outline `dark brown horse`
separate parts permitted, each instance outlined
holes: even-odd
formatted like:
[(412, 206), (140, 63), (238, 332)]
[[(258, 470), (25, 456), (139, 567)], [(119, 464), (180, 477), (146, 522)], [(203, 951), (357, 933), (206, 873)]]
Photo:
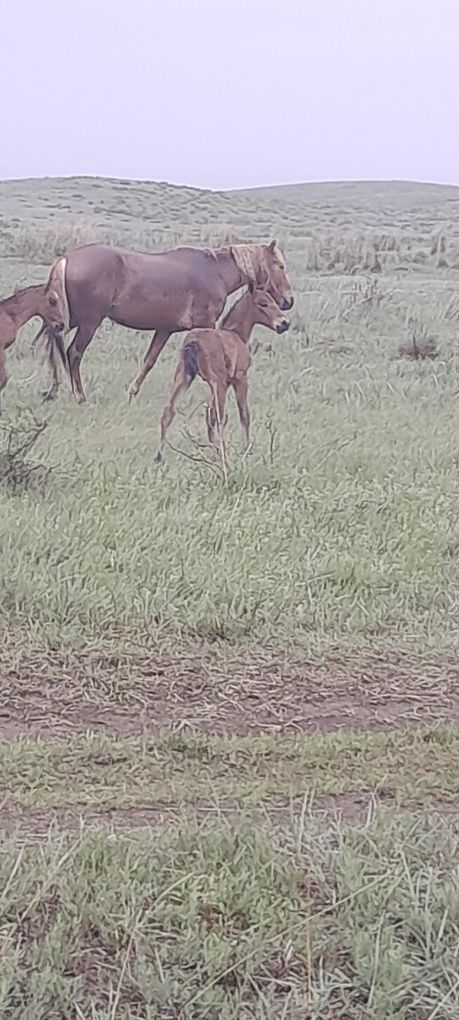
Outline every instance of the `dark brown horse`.
[[(42, 318), (43, 326), (35, 338), (34, 343), (43, 333), (45, 329), (45, 285), (38, 285), (25, 288), (0, 301), (0, 393), (6, 385), (7, 379), (5, 360), (5, 352), (15, 342), (19, 329), (32, 318), (37, 316)], [(54, 359), (54, 352), (50, 350), (50, 360), (54, 378), (56, 367)]]
[(167, 431), (174, 417), (178, 399), (190, 386), (197, 374), (210, 386), (211, 400), (207, 414), (208, 440), (216, 446), (217, 427), (221, 450), (224, 459), (224, 446), (223, 431), (226, 425), (226, 403), (228, 388), (233, 388), (244, 433), (244, 454), (248, 451), (250, 444), (250, 416), (247, 399), (248, 387), (247, 375), (250, 363), (249, 339), (255, 324), (263, 325), (280, 334), (289, 329), (289, 320), (285, 317), (272, 297), (263, 289), (249, 285), (249, 289), (234, 305), (217, 329), (193, 329), (186, 337), (174, 377), (171, 397), (164, 409), (161, 421), (161, 445), (155, 460), (158, 464), (162, 459), (162, 451)]
[[(74, 249), (55, 263), (51, 271), (46, 290), (48, 336), (54, 341), (65, 363), (66, 358), (74, 395), (79, 403), (85, 400), (80, 375), (80, 363), (84, 352), (104, 318), (133, 329), (156, 332), (144, 358), (144, 366), (129, 386), (129, 398), (136, 395), (171, 334), (197, 327), (214, 327), (229, 294), (250, 282), (264, 285), (282, 309), (292, 308), (293, 300), (292, 291), (285, 272), (283, 256), (276, 242), (267, 245), (237, 245), (215, 250), (203, 250), (185, 247), (158, 254), (145, 254), (110, 246), (93, 244)], [(76, 327), (76, 333), (65, 356), (63, 334)], [(57, 393), (58, 379), (54, 371), (54, 386), (49, 396)]]

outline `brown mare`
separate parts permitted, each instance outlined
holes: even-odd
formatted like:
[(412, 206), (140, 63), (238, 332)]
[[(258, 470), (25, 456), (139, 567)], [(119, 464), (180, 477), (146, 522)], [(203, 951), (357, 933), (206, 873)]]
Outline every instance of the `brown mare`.
[[(293, 295), (285, 270), (283, 255), (273, 240), (269, 245), (238, 245), (212, 250), (183, 247), (159, 254), (148, 254), (97, 244), (75, 248), (53, 266), (46, 288), (48, 337), (54, 341), (61, 357), (68, 368), (74, 395), (79, 403), (85, 400), (80, 374), (80, 363), (84, 352), (105, 317), (132, 330), (156, 331), (144, 359), (144, 365), (129, 386), (129, 397), (135, 397), (171, 334), (193, 328), (214, 328), (229, 295), (246, 283), (262, 283), (284, 311), (293, 306)], [(65, 356), (63, 334), (75, 328), (76, 333)], [(57, 394), (58, 378), (54, 370), (54, 383), (49, 398)]]
[(264, 289), (249, 285), (249, 290), (236, 302), (219, 327), (215, 329), (194, 329), (186, 337), (174, 377), (171, 397), (163, 412), (161, 423), (161, 445), (156, 458), (157, 463), (161, 462), (166, 433), (174, 417), (177, 402), (181, 394), (187, 390), (198, 374), (208, 385), (211, 392), (211, 403), (207, 412), (208, 439), (215, 447), (217, 427), (222, 450), (224, 451), (223, 432), (227, 420), (226, 403), (228, 388), (233, 388), (244, 433), (244, 453), (250, 449), (250, 415), (247, 400), (247, 375), (250, 362), (250, 353), (248, 344), (253, 327), (257, 324), (263, 325), (280, 334), (289, 329), (289, 320), (283, 314), (270, 294)]
[[(5, 352), (15, 342), (18, 331), (32, 318), (36, 316), (41, 317), (43, 321), (43, 326), (35, 338), (34, 343), (45, 330), (45, 285), (38, 285), (25, 288), (0, 301), (0, 393), (6, 385), (7, 379), (5, 360)], [(56, 369), (54, 358), (54, 351), (49, 352), (50, 362), (54, 376)]]

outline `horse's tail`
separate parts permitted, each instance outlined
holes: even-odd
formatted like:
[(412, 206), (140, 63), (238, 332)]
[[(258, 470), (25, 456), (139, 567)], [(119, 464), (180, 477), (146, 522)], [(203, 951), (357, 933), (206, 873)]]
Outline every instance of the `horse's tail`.
[(44, 321), (43, 324), (38, 332), (32, 340), (32, 348), (34, 351), (38, 344), (43, 345), (43, 350), (51, 364), (54, 360), (54, 352), (56, 349), (65, 369), (68, 367), (64, 342), (62, 332), (53, 329), (47, 325)]
[(70, 314), (66, 283), (67, 257), (62, 257), (55, 262), (51, 269), (48, 281), (45, 290), (45, 344), (51, 366), (54, 362), (54, 353), (56, 349), (60, 359), (65, 369), (68, 370), (68, 365), (64, 341), (64, 337), (70, 328)]
[(41, 340), (47, 328), (45, 323), (43, 320), (43, 323), (39, 331), (35, 336), (32, 341), (32, 349), (34, 350), (36, 347), (39, 340)]
[(197, 358), (198, 346), (196, 342), (191, 341), (185, 345), (183, 354), (184, 360), (184, 366), (187, 379), (190, 383), (194, 380), (198, 372)]
[(68, 371), (68, 363), (64, 339), (63, 331), (56, 328), (49, 327), (45, 327), (45, 349), (48, 355), (48, 359), (52, 365), (54, 358), (54, 351), (57, 350), (60, 359), (65, 370)]
[(52, 266), (47, 284), (45, 290), (45, 314), (47, 326), (54, 331), (59, 331), (65, 335), (70, 330), (70, 314), (66, 283), (67, 257), (62, 257)]

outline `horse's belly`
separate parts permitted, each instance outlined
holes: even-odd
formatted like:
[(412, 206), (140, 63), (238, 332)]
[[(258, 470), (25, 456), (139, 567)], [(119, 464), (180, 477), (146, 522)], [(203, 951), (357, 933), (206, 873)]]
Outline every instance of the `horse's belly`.
[(164, 329), (171, 331), (189, 330), (194, 325), (193, 318), (193, 294), (177, 292), (173, 295), (151, 295), (143, 293), (136, 293), (134, 289), (131, 293), (123, 294), (113, 303), (108, 316), (115, 322), (133, 329), (145, 331)]

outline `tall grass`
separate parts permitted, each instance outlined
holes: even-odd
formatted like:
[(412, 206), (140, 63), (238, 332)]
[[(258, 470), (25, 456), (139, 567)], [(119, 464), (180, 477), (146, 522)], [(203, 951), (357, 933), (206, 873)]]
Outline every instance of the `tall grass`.
[[(418, 300), (418, 341), (425, 287), (423, 280), (394, 295), (392, 283), (369, 276), (356, 279), (349, 287), (295, 279), (298, 296), (290, 333), (281, 340), (259, 332), (250, 378), (255, 441), (252, 457), (240, 464), (238, 425), (231, 413), (228, 485), (203, 462), (187, 459), (204, 440), (204, 390), (196, 383), (171, 433), (171, 442), (184, 453), (168, 451), (164, 470), (154, 466), (160, 414), (169, 389), (177, 344), (173, 339), (134, 405), (127, 406), (125, 388), (135, 369), (136, 335), (107, 325), (98, 333), (83, 364), (89, 403), (77, 409), (64, 385), (58, 404), (51, 408), (40, 449), (53, 471), (42, 496), (3, 494), (1, 522), (3, 613), (51, 639), (80, 641), (119, 627), (157, 640), (161, 635), (214, 636), (233, 642), (273, 641), (282, 645), (316, 649), (342, 642), (421, 643), (441, 648), (456, 641), (455, 610), (458, 482), (455, 468), (458, 368), (453, 339), (454, 324), (441, 315), (443, 289), (430, 283), (429, 304), (438, 301), (437, 361), (412, 364), (400, 357), (399, 347), (413, 335), (409, 310)], [(38, 411), (37, 380), (17, 391), (14, 373), (4, 402), (11, 420), (16, 420), (18, 395)]]

